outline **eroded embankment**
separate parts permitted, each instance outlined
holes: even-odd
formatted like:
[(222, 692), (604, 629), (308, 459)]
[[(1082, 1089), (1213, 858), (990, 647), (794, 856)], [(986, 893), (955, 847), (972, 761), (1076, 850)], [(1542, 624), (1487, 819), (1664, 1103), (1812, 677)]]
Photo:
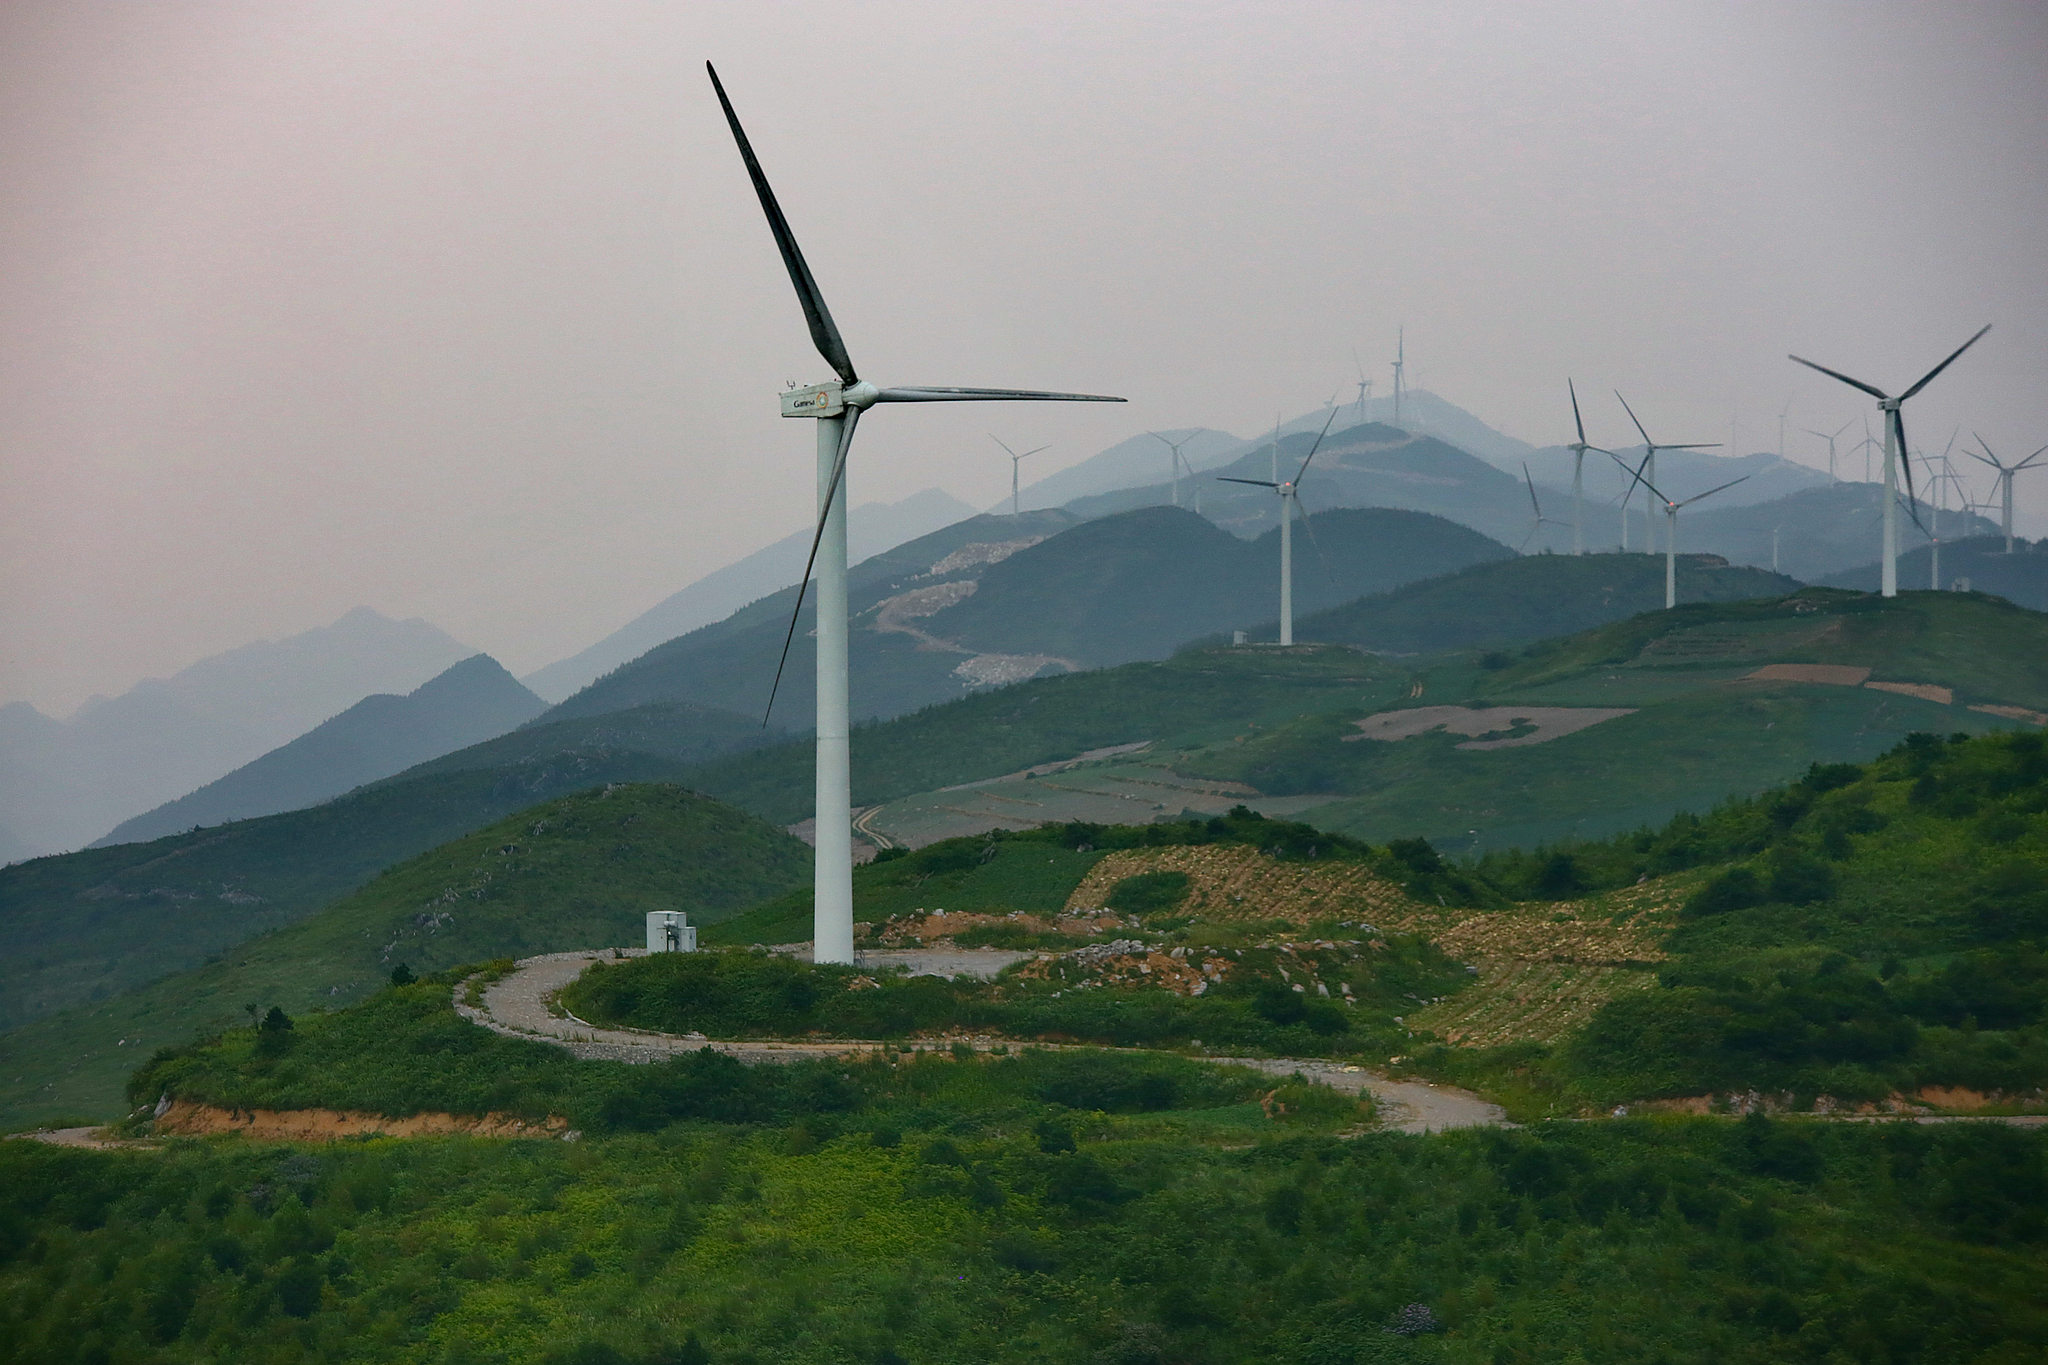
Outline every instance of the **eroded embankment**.
[(176, 1099), (154, 1120), (154, 1133), (193, 1136), (236, 1134), (267, 1140), (316, 1141), (369, 1136), (405, 1137), (447, 1135), (517, 1138), (560, 1138), (570, 1131), (566, 1120), (555, 1116), (535, 1122), (504, 1114), (469, 1115), (429, 1112), (400, 1117), (327, 1109), (284, 1110), (227, 1108)]

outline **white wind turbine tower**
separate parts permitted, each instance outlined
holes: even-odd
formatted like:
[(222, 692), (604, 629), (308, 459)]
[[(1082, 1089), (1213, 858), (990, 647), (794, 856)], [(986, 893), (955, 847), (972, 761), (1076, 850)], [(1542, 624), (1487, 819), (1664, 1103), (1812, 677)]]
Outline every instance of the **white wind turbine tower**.
[(2024, 459), (2010, 466), (2006, 465), (1999, 459), (1980, 435), (1973, 432), (1983, 451), (1981, 455), (1966, 448), (1966, 454), (1995, 469), (1995, 491), (2002, 503), (2002, 528), (2005, 545), (2004, 554), (2013, 554), (2013, 478), (2019, 472), (2035, 465), (2035, 461), (2048, 451), (2048, 445), (2043, 446)]
[(814, 345), (836, 374), (834, 380), (781, 393), (781, 415), (817, 420), (817, 525), (769, 702), (770, 711), (801, 611), (804, 592), (816, 568), (816, 721), (814, 901), (814, 962), (853, 962), (848, 682), (847, 677), (847, 494), (844, 477), (848, 453), (860, 415), (877, 403), (1022, 400), (1035, 401), (1124, 401), (1106, 396), (1017, 390), (918, 386), (881, 389), (859, 378), (830, 312), (713, 67), (706, 68), (806, 318)]
[(1542, 526), (1562, 524), (1543, 516), (1526, 462), (1522, 466), (1524, 471), (1526, 487), (1531, 501), (1533, 517), (1531, 529), (1517, 549), (1518, 554), (1525, 552), (1528, 544), (1540, 531)]
[(1405, 364), (1405, 325), (1397, 328), (1397, 355), (1392, 363), (1393, 381), (1394, 427), (1403, 430), (1401, 408), (1404, 389), (1403, 376)]
[[(1574, 503), (1573, 534), (1573, 554), (1582, 556), (1585, 552), (1583, 521), (1583, 462), (1586, 452), (1612, 453), (1600, 448), (1590, 446), (1587, 441), (1573, 383), (1568, 377), (1568, 387), (1574, 414), (1576, 440), (1566, 446), (1574, 455), (1573, 499)], [(1626, 533), (1626, 510), (1624, 506), (1624, 550)], [(1530, 493), (1534, 501), (1533, 483)]]
[(1922, 378), (1894, 398), (1871, 385), (1792, 354), (1788, 358), (1875, 397), (1884, 416), (1884, 467), (1883, 535), (1881, 563), (1881, 593), (1886, 599), (1897, 595), (1898, 526), (1897, 521), (1897, 479), (1899, 466), (1904, 464), (1909, 510), (1918, 524), (1918, 510), (1912, 506), (1913, 482), (1902, 418), (1902, 406), (1990, 330), (1988, 324)]
[[(1675, 549), (1678, 512), (1683, 507), (1702, 500), (1746, 480), (1750, 476), (1746, 475), (1681, 501), (1673, 501), (1653, 486), (1643, 474), (1649, 458), (1646, 454), (1644, 464), (1635, 470), (1632, 482), (1640, 482), (1655, 496), (1664, 503), (1667, 521), (1666, 554), (1666, 609), (1675, 608)], [(1616, 456), (1616, 462), (1627, 472), (1628, 466)]]
[(1168, 446), (1170, 453), (1170, 474), (1172, 506), (1180, 507), (1179, 482), (1183, 465), (1187, 468), (1189, 476), (1193, 476), (1192, 467), (1181, 454), (1182, 447), (1193, 439), (1195, 432), (1190, 432), (1177, 443), (1158, 432), (1147, 432), (1154, 438)]
[[(1617, 389), (1616, 394), (1641, 435), (1645, 446), (1645, 459), (1637, 472), (1638, 480), (1653, 490), (1656, 473), (1655, 455), (1660, 450), (1687, 450), (1719, 448), (1719, 443), (1661, 444), (1653, 441)], [(1656, 548), (1654, 520), (1646, 503), (1645, 515), (1647, 551), (1654, 553)], [(1623, 504), (1624, 527), (1626, 522), (1626, 493)]]
[(1005, 451), (1012, 463), (1012, 516), (1020, 516), (1020, 502), (1018, 469), (1022, 459), (1041, 452), (1050, 446), (1042, 446), (1020, 453), (1016, 452), (999, 438), (990, 433), (990, 439)]
[[(1218, 481), (1222, 481), (1272, 488), (1280, 497), (1281, 556), (1279, 645), (1287, 646), (1293, 645), (1291, 525), (1293, 507), (1298, 504), (1298, 485), (1334, 419), (1333, 411), (1312, 445), (1294, 479), (1283, 483), (1276, 480), (1262, 481), (1220, 476)], [(1314, 533), (1304, 514), (1304, 525), (1313, 540)], [(1277, 434), (1274, 454), (1277, 461)]]
[(1831, 483), (1838, 483), (1836, 441), (1854, 422), (1844, 424), (1833, 433), (1828, 433), (1808, 428), (1802, 428), (1806, 433), (1827, 441), (1829, 454), (1829, 468)]

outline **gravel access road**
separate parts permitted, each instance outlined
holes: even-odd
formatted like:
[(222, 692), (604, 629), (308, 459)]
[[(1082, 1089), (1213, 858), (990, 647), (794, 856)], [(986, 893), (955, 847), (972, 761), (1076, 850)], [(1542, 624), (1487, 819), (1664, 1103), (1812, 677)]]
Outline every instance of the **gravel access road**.
[[(822, 1057), (872, 1054), (892, 1045), (881, 1041), (739, 1042), (711, 1040), (700, 1034), (678, 1035), (601, 1027), (551, 1010), (549, 1001), (596, 961), (613, 959), (612, 950), (543, 954), (518, 961), (513, 972), (483, 990), (481, 1010), (465, 1004), (466, 985), (455, 988), (455, 1008), (463, 1017), (502, 1035), (552, 1043), (582, 1058), (648, 1063), (679, 1053), (709, 1048), (750, 1063), (785, 1062)], [(1504, 1111), (1498, 1106), (1457, 1088), (1394, 1079), (1353, 1066), (1317, 1060), (1214, 1057), (1215, 1062), (1243, 1065), (1277, 1077), (1298, 1074), (1346, 1093), (1371, 1095), (1387, 1128), (1414, 1134), (1507, 1123)], [(868, 954), (865, 960), (875, 965), (902, 964), (921, 974), (990, 976), (1027, 954), (988, 950), (907, 950)], [(987, 1038), (967, 1040), (979, 1050), (1009, 1044), (1010, 1040)], [(641, 956), (645, 950), (622, 950), (625, 956)]]

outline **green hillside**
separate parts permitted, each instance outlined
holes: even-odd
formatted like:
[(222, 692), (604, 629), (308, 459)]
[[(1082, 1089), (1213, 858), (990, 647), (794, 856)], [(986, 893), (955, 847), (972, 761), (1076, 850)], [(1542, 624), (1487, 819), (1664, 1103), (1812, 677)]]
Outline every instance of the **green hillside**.
[[(1190, 513), (1162, 506), (1092, 521), (989, 567), (973, 595), (930, 618), (927, 628), (935, 634), (988, 650), (1046, 653), (1096, 665), (1163, 657), (1188, 640), (1269, 620), (1276, 610), (1279, 544), (1277, 527), (1247, 543)], [(1376, 508), (1323, 511), (1296, 528), (1293, 538), (1295, 607), (1300, 613), (1510, 555), (1507, 548), (1461, 525), (1422, 513)]]
[[(1068, 527), (1064, 514), (982, 517), (869, 560), (849, 575), (851, 705), (856, 718), (885, 719), (966, 696), (995, 683), (1164, 656), (1188, 640), (1270, 618), (1277, 591), (1278, 538), (1242, 542), (1191, 510), (1153, 505)], [(656, 701), (679, 701), (759, 714), (784, 644), (794, 591), (757, 601), (726, 620), (663, 644), (562, 703), (548, 718), (586, 716)], [(1324, 513), (1315, 520), (1316, 538), (1297, 536), (1295, 588), (1306, 610), (1507, 554), (1506, 548), (1456, 523), (1419, 513), (1378, 510)], [(777, 701), (777, 717), (807, 717), (813, 708), (814, 657), (806, 626), (799, 626)]]
[[(1457, 851), (1471, 851), (1611, 833), (1791, 780), (1811, 763), (1866, 761), (1915, 731), (1980, 733), (2029, 721), (1972, 708), (1989, 705), (2048, 712), (2048, 617), (1977, 595), (1920, 593), (1892, 599), (1808, 588), (1790, 597), (1660, 611), (1483, 661), (1496, 667), (1449, 666), (1428, 675), (1414, 706), (1436, 703), (1635, 709), (1554, 741), (1483, 751), (1460, 748), (1466, 736), (1439, 732), (1391, 743), (1342, 740), (1355, 715), (1311, 717), (1233, 749), (1181, 761), (1188, 773), (1245, 780), (1265, 791), (1342, 793), (1340, 800), (1306, 810), (1302, 818), (1367, 839), (1419, 833)], [(1862, 686), (1750, 676), (1758, 669), (1817, 664), (1870, 671)], [(1889, 691), (1887, 684), (1950, 690), (1948, 700)]]
[(1821, 1096), (1849, 1103), (1970, 1090), (2012, 1107), (2039, 1107), (2048, 1084), (2048, 747), (2048, 735), (2030, 733), (1972, 739), (1919, 734), (1867, 767), (1816, 766), (1798, 783), (1619, 839), (1490, 856), (1476, 874), (1508, 895), (1581, 894), (1698, 867), (1662, 947), (1669, 953), (1652, 988), (1607, 1003), (1582, 1032), (1546, 1049), (1498, 1049), (1481, 1061), (1441, 1048), (1431, 1060), (1451, 1071), (1530, 1087), (1553, 1106), (1596, 1106), (1636, 1100), (1756, 1092), (1804, 1105)]
[[(1424, 843), (1372, 849), (1256, 818), (1046, 831), (895, 856), (858, 874), (868, 932), (929, 930), (942, 896), (972, 935), (1022, 930), (1089, 886), (1108, 886), (1116, 917), (1064, 936), (1091, 985), (1055, 994), (1021, 971), (980, 987), (719, 951), (606, 965), (576, 989), (578, 1010), (755, 1036), (882, 1026), (891, 1009), (942, 1034), (993, 1001), (1144, 1025), (1182, 1010), (1267, 1031), (1249, 1046), (1296, 1045), (1486, 1087), (1513, 1104), (1523, 1125), (1413, 1137), (1374, 1129), (1377, 1113), (1319, 1085), (1204, 1064), (1192, 1039), (1172, 1052), (944, 1048), (752, 1068), (706, 1049), (647, 1067), (588, 1060), (484, 1031), (452, 1012), (453, 972), (282, 1027), (247, 1028), (148, 1060), (129, 1092), (243, 1109), (329, 1107), (392, 1115), (507, 1115), (574, 1125), (576, 1141), (374, 1139), (298, 1146), (231, 1138), (104, 1153), (0, 1142), (0, 1331), (16, 1359), (535, 1360), (547, 1365), (661, 1365), (762, 1360), (1483, 1361), (2023, 1361), (2048, 1352), (2048, 1132), (1986, 1123), (1828, 1122), (1842, 1105), (2039, 1107), (2048, 1065), (2048, 735), (1921, 736), (1864, 767), (1815, 767), (1796, 783), (1652, 830), (1443, 869)], [(1171, 964), (1200, 957), (1229, 967), (1205, 994), (1172, 985)], [(1679, 1099), (1722, 1117), (1643, 1114)], [(1358, 999), (1305, 989), (1342, 978)], [(1504, 1038), (1458, 1037), (1507, 1021)]]
[[(1475, 648), (1498, 648), (1581, 631), (1664, 607), (1664, 558), (1645, 554), (1543, 555), (1480, 564), (1296, 619), (1296, 639), (1348, 644), (1383, 654), (1417, 655)], [(1726, 602), (1783, 595), (1799, 588), (1798, 581), (1761, 570), (1728, 566), (1711, 557), (1687, 555), (1677, 560), (1676, 586), (1679, 603)]]
[(611, 782), (675, 780), (685, 768), (672, 760), (629, 749), (611, 750), (593, 744), (506, 767), (461, 771), (459, 755), (440, 763), (458, 769), (393, 779), (307, 809), (178, 834), (146, 843), (83, 850), (0, 868), (0, 1027), (13, 1027), (59, 1010), (99, 1000), (193, 965), (235, 943), (294, 923), (399, 861), (551, 797)]
[(55, 1014), (0, 1036), (0, 1124), (9, 1127), (70, 1114), (105, 1115), (118, 1101), (120, 1083), (138, 1053), (227, 1026), (242, 1017), (243, 1006), (278, 1004), (291, 1013), (349, 1002), (379, 987), (400, 961), (419, 973), (487, 957), (641, 942), (647, 910), (679, 908), (708, 923), (784, 891), (809, 874), (809, 849), (779, 830), (721, 804), (668, 785), (612, 786), (540, 804), (391, 867), (359, 890), (296, 924), (237, 943), (203, 964), (86, 1007)]

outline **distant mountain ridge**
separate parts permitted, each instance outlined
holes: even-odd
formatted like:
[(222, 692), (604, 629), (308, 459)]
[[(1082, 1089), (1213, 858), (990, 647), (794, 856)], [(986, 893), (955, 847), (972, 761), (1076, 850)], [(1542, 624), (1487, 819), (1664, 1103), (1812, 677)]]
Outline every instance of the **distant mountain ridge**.
[(94, 847), (153, 839), (183, 830), (307, 807), (424, 762), (502, 734), (537, 716), (546, 705), (488, 655), (479, 654), (456, 664), (404, 696), (375, 693), (286, 744), (195, 791), (124, 822), (95, 843)]
[(280, 640), (259, 642), (209, 657), (166, 679), (149, 679), (121, 696), (93, 702), (67, 721), (52, 720), (19, 703), (0, 710), (0, 823), (30, 855), (79, 847), (135, 815), (192, 791), (279, 746), (372, 693), (411, 691), (475, 651), (424, 620), (394, 620), (360, 607), (328, 625)]
[[(809, 528), (793, 533), (686, 586), (588, 648), (527, 675), (521, 682), (550, 704), (561, 701), (599, 677), (668, 640), (717, 621), (752, 602), (790, 586), (802, 571), (812, 534)], [(973, 509), (938, 488), (925, 490), (892, 504), (868, 503), (853, 508), (849, 515), (849, 559), (855, 563), (974, 516)]]

